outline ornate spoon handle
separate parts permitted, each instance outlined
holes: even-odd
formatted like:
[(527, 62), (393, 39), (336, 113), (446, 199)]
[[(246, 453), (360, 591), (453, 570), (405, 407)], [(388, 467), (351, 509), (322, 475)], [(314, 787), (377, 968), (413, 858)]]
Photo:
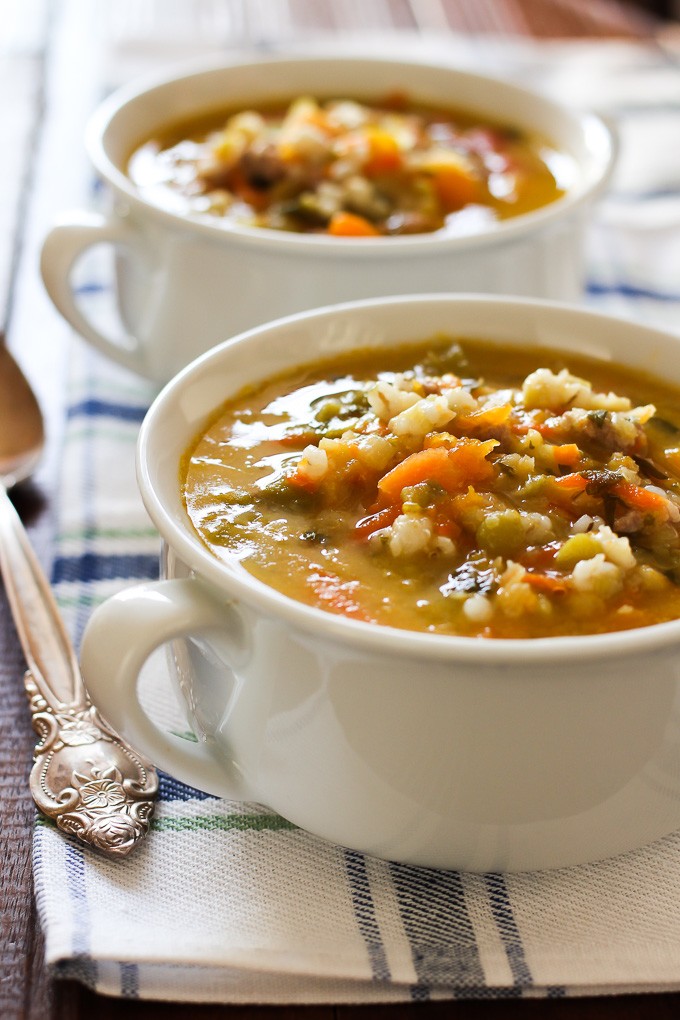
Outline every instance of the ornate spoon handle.
[(35, 729), (40, 738), (30, 779), (31, 792), (39, 809), (62, 829), (113, 857), (125, 857), (148, 831), (159, 780), (150, 763), (126, 745), (101, 717), (88, 699), (74, 652), (48, 584), (6, 490), (0, 484), (0, 570), (19, 637), (29, 669), (24, 677)]

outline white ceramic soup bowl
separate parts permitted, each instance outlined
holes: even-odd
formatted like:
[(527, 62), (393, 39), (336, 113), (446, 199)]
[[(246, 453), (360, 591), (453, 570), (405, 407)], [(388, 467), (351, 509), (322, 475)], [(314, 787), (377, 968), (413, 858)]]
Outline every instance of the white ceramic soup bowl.
[[(383, 857), (426, 866), (484, 871), (548, 868), (603, 858), (652, 841), (680, 825), (680, 621), (609, 635), (525, 640), (482, 640), (403, 631), (341, 618), (293, 601), (251, 577), (237, 562), (219, 562), (196, 536), (182, 502), (179, 461), (213, 410), (246, 385), (301, 363), (359, 347), (381, 348), (442, 333), (570, 350), (680, 381), (680, 339), (641, 326), (557, 304), (495, 297), (415, 296), (358, 302), (301, 314), (246, 332), (199, 358), (161, 392), (141, 427), (137, 472), (144, 502), (164, 541), (164, 579), (125, 590), (94, 611), (83, 638), (82, 667), (91, 696), (112, 724), (164, 770), (214, 795), (263, 803), (304, 828), (327, 839)], [(195, 745), (162, 731), (140, 706), (136, 680), (152, 649), (173, 640), (172, 680), (199, 741)]]
[[(273, 57), (252, 62), (233, 64), (126, 87), (107, 100), (94, 116), (87, 134), (87, 148), (94, 167), (114, 195), (111, 215), (78, 212), (65, 215), (46, 237), (41, 258), (44, 283), (56, 307), (85, 339), (125, 366), (154, 380), (166, 381), (191, 360), (223, 338), (277, 317), (329, 303), (391, 294), (443, 291), (478, 291), (571, 300), (582, 291), (582, 236), (591, 203), (608, 181), (614, 158), (613, 134), (596, 115), (572, 111), (552, 101), (502, 81), (437, 66), (374, 58)], [(220, 107), (246, 107), (305, 94), (381, 97), (397, 88), (415, 100), (460, 107), (489, 118), (539, 132), (575, 161), (576, 176), (565, 197), (539, 210), (504, 221), (472, 237), (433, 234), (357, 239), (298, 234), (215, 222), (215, 217), (190, 217), (158, 208), (142, 197), (125, 172), (131, 151), (165, 125)], [(116, 297), (126, 336), (106, 336), (80, 309), (71, 283), (72, 267), (88, 247), (104, 243), (114, 246), (117, 256)]]

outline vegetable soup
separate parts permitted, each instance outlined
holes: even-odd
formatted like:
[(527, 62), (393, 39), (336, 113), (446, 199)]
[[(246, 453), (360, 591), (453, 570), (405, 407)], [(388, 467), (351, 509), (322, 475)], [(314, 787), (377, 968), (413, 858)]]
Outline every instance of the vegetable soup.
[(494, 222), (535, 210), (561, 197), (576, 177), (575, 161), (542, 138), (512, 126), (483, 121), (468, 113), (412, 104), (403, 95), (394, 95), (377, 104), (346, 98), (324, 100), (301, 96), (286, 106), (222, 112), (168, 127), (132, 153), (127, 172), (144, 197), (171, 211), (211, 216), (220, 222), (339, 237), (370, 237), (443, 231), (454, 234), (478, 233)]
[(413, 630), (487, 638), (520, 638), (619, 631), (680, 617), (680, 394), (663, 382), (596, 361), (544, 349), (514, 348), (438, 336), (426, 343), (401, 345), (388, 351), (362, 351), (298, 369), (242, 393), (224, 405), (185, 456), (182, 479), (187, 510), (200, 537), (218, 558), (238, 558), (248, 572), (291, 598), (352, 619)]

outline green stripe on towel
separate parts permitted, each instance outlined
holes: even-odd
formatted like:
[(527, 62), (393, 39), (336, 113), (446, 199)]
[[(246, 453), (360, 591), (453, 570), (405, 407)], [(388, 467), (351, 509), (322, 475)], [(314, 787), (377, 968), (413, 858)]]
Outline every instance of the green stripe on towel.
[(213, 831), (217, 830), (232, 831), (296, 831), (299, 827), (276, 814), (245, 814), (235, 813), (226, 815), (204, 815), (192, 817), (177, 817), (153, 818), (152, 823), (152, 830), (157, 831), (174, 832), (197, 831)]

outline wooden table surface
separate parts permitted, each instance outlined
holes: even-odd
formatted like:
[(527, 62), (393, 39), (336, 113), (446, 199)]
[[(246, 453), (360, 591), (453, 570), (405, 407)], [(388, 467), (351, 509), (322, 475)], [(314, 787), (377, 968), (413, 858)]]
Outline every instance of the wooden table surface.
[[(443, 1017), (545, 1020), (616, 1020), (672, 1017), (680, 1012), (680, 994), (549, 1000), (460, 1001), (420, 1005), (351, 1007), (346, 1006), (276, 1007), (193, 1006), (102, 998), (76, 983), (52, 981), (43, 966), (41, 934), (32, 895), (30, 853), (34, 808), (28, 793), (28, 778), (34, 741), (21, 680), (24, 664), (3, 592), (0, 587), (0, 870), (0, 1019), (79, 1020), (86, 1018), (145, 1020), (185, 1018), (243, 1020), (300, 1017), (310, 1020), (392, 1020), (423, 1014), (432, 1020)], [(656, 15), (670, 12), (664, 0), (648, 0), (647, 4), (616, 3), (605, 0), (380, 0), (359, 0), (288, 0), (285, 8), (295, 28), (356, 28), (357, 16), (368, 21), (379, 12), (382, 27), (542, 37), (653, 37), (659, 26)], [(13, 318), (20, 313), (21, 294), (13, 287), (18, 257), (27, 241), (23, 213), (32, 182), (30, 156), (45, 104), (45, 47), (51, 24), (51, 0), (28, 0), (21, 4), (0, 0), (0, 92), (12, 89), (11, 117), (0, 114), (0, 136), (4, 162), (4, 200), (0, 213), (0, 327), (5, 326), (11, 342)], [(41, 559), (49, 563), (50, 493), (56, 476), (55, 445), (51, 437), (42, 466), (33, 483), (14, 496)], [(29, 347), (16, 354), (37, 390), (45, 412), (48, 436), (53, 437), (59, 426), (60, 401), (53, 382), (59, 353), (48, 328)], [(135, 0), (151, 8), (155, 0)], [(18, 21), (19, 7), (24, 9), (24, 21)]]

